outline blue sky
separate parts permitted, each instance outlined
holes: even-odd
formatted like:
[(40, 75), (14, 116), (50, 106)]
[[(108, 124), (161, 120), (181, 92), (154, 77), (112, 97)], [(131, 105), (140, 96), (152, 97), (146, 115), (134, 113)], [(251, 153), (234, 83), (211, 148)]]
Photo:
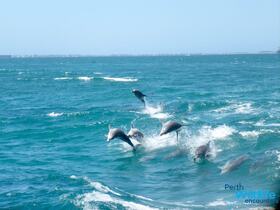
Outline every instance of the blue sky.
[(257, 52), (267, 50), (277, 50), (280, 46), (280, 0), (168, 0), (103, 0), (99, 1), (91, 0), (50, 0), (46, 1), (30, 0), (9, 0), (0, 2), (0, 54), (14, 54), (18, 55), (27, 54), (78, 54), (87, 55), (130, 54), (162, 54), (185, 53), (220, 53), (243, 52)]

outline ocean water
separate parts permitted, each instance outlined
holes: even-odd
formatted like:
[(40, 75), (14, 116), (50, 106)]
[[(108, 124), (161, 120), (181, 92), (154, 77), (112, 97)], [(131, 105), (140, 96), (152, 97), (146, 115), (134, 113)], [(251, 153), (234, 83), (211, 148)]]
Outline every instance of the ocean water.
[[(280, 155), (280, 55), (232, 55), (125, 57), (94, 57), (4, 58), (0, 60), (0, 209), (7, 209), (237, 209), (246, 209), (255, 207), (260, 204), (247, 204), (241, 199), (236, 198), (236, 191), (225, 189), (225, 184), (235, 185), (240, 183), (246, 191), (268, 190), (276, 193), (279, 185)], [(141, 145), (134, 153), (130, 147), (120, 140), (106, 141), (109, 125), (128, 131), (132, 122), (146, 135)], [(158, 137), (162, 124), (170, 120), (175, 120), (185, 124), (179, 135), (179, 143), (176, 142), (176, 133)], [(227, 161), (246, 154), (249, 158), (235, 170), (221, 175), (221, 168)], [(195, 148), (210, 141), (210, 159), (203, 161), (193, 162)], [(141, 89), (147, 96), (147, 108), (130, 92), (134, 88)]]

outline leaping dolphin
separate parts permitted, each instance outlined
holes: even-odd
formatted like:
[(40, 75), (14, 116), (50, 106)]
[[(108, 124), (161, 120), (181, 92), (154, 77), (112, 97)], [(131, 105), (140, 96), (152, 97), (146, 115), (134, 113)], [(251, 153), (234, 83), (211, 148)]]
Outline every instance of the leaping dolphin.
[(180, 129), (183, 125), (177, 122), (173, 121), (168, 121), (168, 122), (164, 124), (160, 133), (160, 136), (167, 134), (174, 131), (176, 132), (177, 141), (178, 143), (178, 134), (180, 130)]
[(111, 128), (109, 124), (109, 130), (108, 134), (107, 141), (110, 141), (116, 138), (118, 138), (130, 145), (133, 149), (134, 151), (135, 149), (135, 147), (129, 138), (121, 129), (117, 128)]
[(225, 165), (221, 167), (221, 174), (222, 174), (232, 171), (236, 169), (241, 165), (248, 159), (249, 159), (249, 156), (247, 155), (243, 155), (241, 156), (240, 156), (235, 159), (233, 159), (227, 162), (226, 163)]
[(134, 89), (133, 88), (132, 93), (134, 93), (134, 94), (144, 105), (145, 108), (146, 106), (145, 97), (147, 96), (140, 91), (136, 89)]
[(129, 138), (133, 138), (137, 140), (139, 142), (144, 138), (144, 134), (136, 128), (132, 126), (130, 130), (127, 135)]
[(207, 144), (199, 146), (195, 151), (195, 154), (194, 161), (199, 158), (200, 159), (207, 157), (210, 149), (210, 140)]

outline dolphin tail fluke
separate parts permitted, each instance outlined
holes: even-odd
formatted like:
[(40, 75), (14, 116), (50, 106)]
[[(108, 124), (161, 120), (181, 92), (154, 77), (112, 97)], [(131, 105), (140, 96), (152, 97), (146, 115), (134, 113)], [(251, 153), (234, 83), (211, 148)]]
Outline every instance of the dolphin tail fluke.
[(146, 102), (144, 98), (143, 97), (141, 101), (143, 102), (144, 106), (145, 109), (146, 107)]
[(128, 136), (126, 136), (122, 138), (122, 140), (129, 144), (134, 150), (135, 148), (133, 144)]

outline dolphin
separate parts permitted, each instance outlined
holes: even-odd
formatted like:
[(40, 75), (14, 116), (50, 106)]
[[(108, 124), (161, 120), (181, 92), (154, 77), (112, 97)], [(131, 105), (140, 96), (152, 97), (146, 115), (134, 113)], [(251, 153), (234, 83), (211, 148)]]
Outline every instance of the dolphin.
[(221, 167), (221, 174), (222, 174), (235, 170), (241, 165), (248, 159), (249, 159), (249, 156), (247, 155), (242, 155), (238, 157), (227, 162), (226, 163), (225, 165)]
[(199, 159), (206, 158), (208, 156), (210, 148), (210, 140), (207, 144), (199, 146), (195, 151), (195, 154), (194, 161), (196, 161), (196, 159), (201, 158)]
[(161, 130), (160, 135), (161, 136), (169, 133), (174, 131), (176, 132), (177, 140), (178, 143), (178, 134), (180, 129), (183, 125), (177, 122), (173, 121), (168, 121), (168, 122), (164, 124)]
[(140, 142), (144, 137), (144, 134), (136, 128), (135, 127), (131, 127), (131, 128), (127, 135), (129, 138), (133, 138)]
[(135, 147), (129, 138), (121, 129), (117, 128), (111, 128), (109, 125), (109, 130), (108, 134), (107, 141), (110, 141), (116, 138), (118, 138), (130, 145), (133, 149), (134, 151), (135, 149)]
[(146, 106), (145, 98), (147, 96), (140, 91), (136, 89), (133, 89), (132, 92), (144, 105), (145, 108)]

